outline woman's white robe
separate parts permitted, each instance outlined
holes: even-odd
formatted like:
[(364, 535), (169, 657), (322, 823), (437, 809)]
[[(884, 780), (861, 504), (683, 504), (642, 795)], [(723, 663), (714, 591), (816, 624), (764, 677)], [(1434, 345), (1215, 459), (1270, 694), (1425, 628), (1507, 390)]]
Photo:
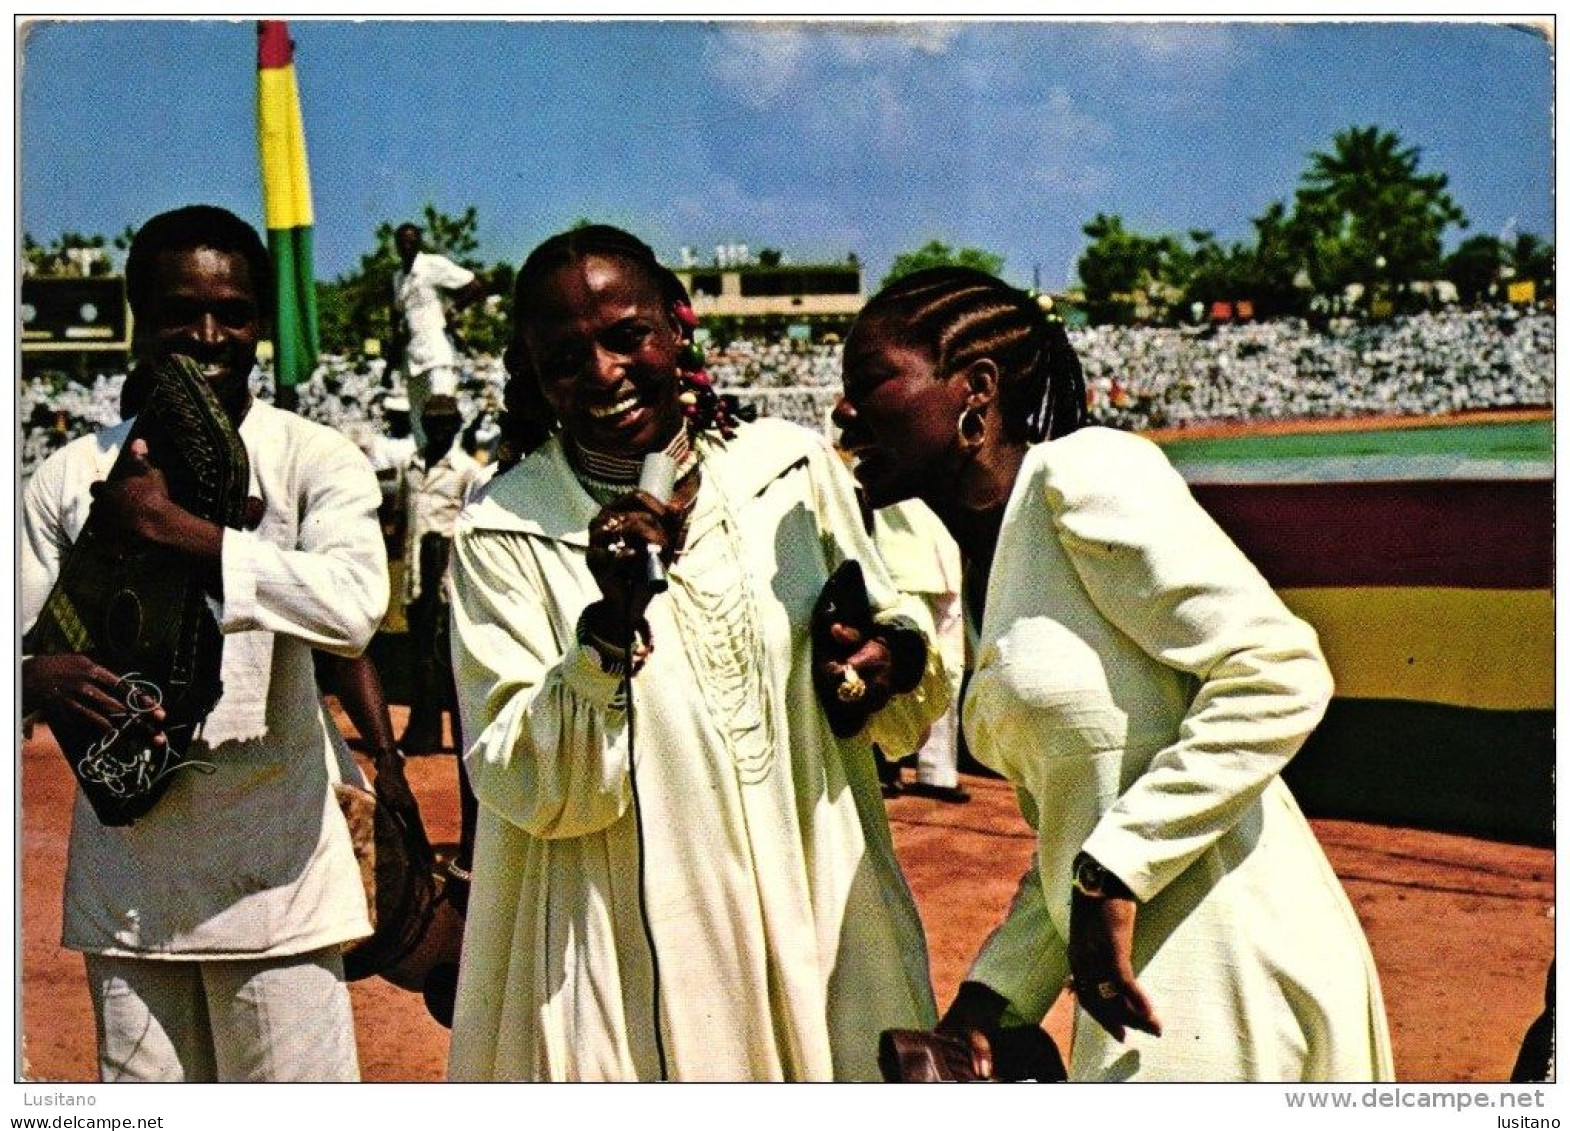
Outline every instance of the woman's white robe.
[(1070, 1077), (1081, 1080), (1359, 1080), (1392, 1078), (1390, 1047), (1376, 971), (1354, 911), (1279, 773), (1321, 719), (1333, 689), (1312, 628), (1290, 613), (1262, 577), (1201, 508), (1156, 445), (1130, 434), (1092, 427), (1030, 449), (1011, 495), (990, 577), (976, 669), (963, 714), (972, 752), (1014, 781), (1038, 836), (1037, 866), (1023, 881), (1010, 917), (988, 942), (969, 976), (1001, 992), (1024, 1019), (1040, 1019), (1065, 981), (1072, 859), (1083, 848), (1130, 886), (1141, 903), (1135, 937), (1135, 972), (1165, 1029), (1160, 1039), (1134, 1032), (1120, 1045), (1082, 1011), (1076, 1013)]
[[(849, 474), (817, 435), (778, 421), (759, 421), (728, 442), (702, 439), (703, 477), (684, 550), (670, 568), (670, 589), (648, 607), (655, 650), (633, 682), (631, 706), (574, 635), (579, 614), (600, 593), (585, 563), (588, 522), (600, 509), (575, 479), (556, 438), (492, 485), (460, 518), (455, 545), (454, 648), (471, 777), (481, 810), (449, 1069), (453, 1079), (604, 1080), (657, 1078), (653, 970), (639, 907), (645, 909), (658, 963), (658, 1020), (670, 1079), (877, 1079), (876, 1042), (884, 1027), (930, 1027), (935, 1020), (923, 931), (893, 853), (869, 742), (908, 746), (949, 698), (934, 649), (921, 687), (894, 700), (857, 739), (835, 740), (812, 691), (807, 621), (829, 572), (847, 556), (861, 559), (878, 616), (905, 614), (931, 632), (920, 603), (900, 603), (861, 523)], [(638, 809), (646, 857), (640, 893)]]

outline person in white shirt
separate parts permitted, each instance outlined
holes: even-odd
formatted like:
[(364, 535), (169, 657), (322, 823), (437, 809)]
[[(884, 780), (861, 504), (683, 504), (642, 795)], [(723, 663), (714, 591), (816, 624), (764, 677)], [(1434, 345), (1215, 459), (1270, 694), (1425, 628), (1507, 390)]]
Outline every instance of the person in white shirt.
[(896, 759), (888, 769), (890, 780), (885, 781), (885, 795), (895, 796), (905, 793), (951, 803), (964, 803), (970, 799), (958, 779), (959, 709), (966, 654), (966, 630), (962, 606), (962, 566), (960, 550), (939, 519), (920, 500), (910, 499), (873, 511), (873, 537), (897, 590), (921, 599), (932, 613), (936, 637), (950, 680), (951, 701), (947, 712), (935, 719), (914, 752), (916, 775), (914, 782), (901, 783), (899, 751), (883, 751), (885, 756)]
[(484, 296), (484, 286), (473, 272), (440, 255), (421, 250), (421, 228), (406, 222), (395, 232), (395, 246), (401, 263), (393, 278), (393, 328), (394, 355), (404, 372), (416, 439), (423, 445), (425, 439), (423, 414), (427, 400), (433, 394), (453, 395), (457, 392), (456, 355), (448, 330), (442, 294), (459, 310)]
[[(196, 360), (245, 444), (259, 520), (252, 530), (221, 527), (179, 507), (141, 440), (132, 441), (130, 474), (105, 482), (135, 422), (129, 420), (69, 444), (41, 466), (23, 491), (20, 557), (22, 626), (35, 622), (90, 509), (124, 535), (185, 554), (200, 572), (224, 638), (221, 697), (189, 749), (211, 772), (180, 773), (154, 808), (128, 827), (104, 827), (80, 794), (73, 815), (64, 899), (63, 946), (84, 953), (97, 1030), (99, 1073), (105, 1081), (356, 1080), (360, 1074), (341, 946), (371, 933), (366, 901), (350, 838), (331, 786), (346, 770), (313, 674), (313, 648), (349, 657), (363, 651), (386, 607), (389, 580), (376, 521), (377, 483), (363, 456), (340, 433), (253, 399), (249, 388), (271, 269), (256, 231), (223, 209), (195, 205), (150, 219), (135, 236), (125, 268), (138, 352), (144, 362), (181, 354)], [(23, 709), (97, 722), (126, 709), (121, 677), (81, 654), (24, 656), (21, 668)]]
[(426, 403), (427, 438), (423, 446), (403, 468), (403, 510), (405, 525), (403, 544), (404, 594), (414, 659), (410, 717), (400, 743), (406, 753), (414, 756), (443, 748), (443, 713), (456, 711), (449, 636), (449, 601), (445, 580), (456, 518), (483, 467), (455, 441), (464, 424), (457, 401), (449, 395), (435, 394)]

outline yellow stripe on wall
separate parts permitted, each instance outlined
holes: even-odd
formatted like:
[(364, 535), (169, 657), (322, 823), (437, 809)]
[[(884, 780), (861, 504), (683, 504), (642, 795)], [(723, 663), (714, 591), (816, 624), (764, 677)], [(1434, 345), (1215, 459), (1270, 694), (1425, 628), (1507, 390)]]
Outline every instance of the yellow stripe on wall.
[(1287, 606), (1315, 626), (1335, 679), (1337, 697), (1364, 699), (1395, 699), (1509, 711), (1553, 708), (1553, 601), (1549, 590), (1512, 590), (1372, 587), (1287, 589), (1280, 592)]
[(267, 228), (276, 230), (314, 226), (314, 222), (303, 128), (294, 67), (264, 68), (258, 72), (258, 130)]

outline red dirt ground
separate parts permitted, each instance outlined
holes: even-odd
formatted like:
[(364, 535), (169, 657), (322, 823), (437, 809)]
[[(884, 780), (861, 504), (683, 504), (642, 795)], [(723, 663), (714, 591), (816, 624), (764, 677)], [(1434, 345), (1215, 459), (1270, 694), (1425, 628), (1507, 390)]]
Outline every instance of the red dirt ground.
[[(1432, 833), (1335, 821), (1313, 823), (1366, 928), (1381, 975), (1401, 1081), (1500, 1081), (1508, 1079), (1522, 1034), (1541, 1008), (1544, 979), (1553, 947), (1553, 851)], [(1005, 910), (1033, 845), (1007, 784), (966, 777), (973, 800), (961, 806), (904, 796), (888, 802), (895, 842), (926, 924), (939, 1005), (950, 998), (976, 948)], [(33, 1081), (95, 1080), (93, 1027), (80, 957), (59, 947), (62, 884), (73, 782), (46, 729), (40, 727), (22, 749), (22, 996), (24, 1076)], [(436, 1081), (443, 1075), (449, 1033), (429, 1017), (419, 997), (374, 978), (352, 986), (363, 1075), (370, 1081)], [(454, 761), (446, 756), (411, 759), (409, 773), (438, 852), (449, 852), (457, 837)], [(1047, 1022), (1062, 1043), (1068, 1012), (1061, 1001)]]

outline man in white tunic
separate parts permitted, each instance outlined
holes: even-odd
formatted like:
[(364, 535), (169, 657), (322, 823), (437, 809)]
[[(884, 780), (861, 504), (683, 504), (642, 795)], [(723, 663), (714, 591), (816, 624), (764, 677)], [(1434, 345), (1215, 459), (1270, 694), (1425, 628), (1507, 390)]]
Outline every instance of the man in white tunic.
[[(248, 384), (260, 331), (260, 296), (267, 293), (269, 259), (253, 229), (223, 210), (196, 206), (153, 218), (137, 233), (127, 264), (128, 286), (143, 358), (180, 353), (197, 361), (238, 430), (250, 460), (250, 495), (262, 503), (256, 528), (242, 531), (207, 523), (177, 506), (137, 440), (134, 473), (112, 484), (103, 482), (131, 431), (132, 420), (71, 443), (44, 464), (26, 486), (22, 508), (21, 611), (24, 628), (34, 622), (92, 505), (125, 533), (184, 553), (201, 569), (224, 640), (221, 697), (189, 751), (209, 772), (182, 771), (152, 810), (128, 827), (103, 827), (80, 795), (75, 804), (65, 887), (63, 945), (84, 953), (97, 1024), (100, 1074), (106, 1081), (357, 1080), (358, 1062), (340, 947), (371, 932), (358, 867), (331, 785), (342, 769), (313, 675), (312, 648), (351, 656), (363, 650), (385, 608), (389, 585), (376, 517), (378, 486), (365, 458), (340, 434), (252, 399)], [(22, 660), (23, 707), (89, 715), (119, 706), (118, 677), (79, 655), (38, 656)]]
[(441, 255), (421, 250), (421, 228), (406, 222), (395, 232), (395, 246), (401, 263), (393, 282), (393, 339), (405, 376), (416, 439), (422, 447), (425, 441), (423, 414), (426, 401), (433, 394), (453, 395), (457, 392), (456, 355), (449, 333), (443, 299), (444, 291), (455, 309), (461, 309), (484, 296), (484, 286), (472, 271)]
[(437, 393), (426, 403), (427, 441), (402, 467), (402, 482), (404, 603), (406, 607), (414, 658), (414, 674), (410, 716), (400, 743), (406, 753), (417, 755), (436, 751), (442, 747), (443, 713), (457, 710), (450, 655), (449, 602), (445, 585), (455, 521), (483, 468), (456, 440), (464, 422), (455, 398)]
[[(920, 602), (900, 601), (865, 530), (847, 471), (820, 436), (778, 420), (731, 426), (698, 372), (686, 331), (697, 324), (680, 281), (632, 234), (596, 224), (548, 238), (517, 272), (509, 372), (538, 391), (542, 420), (560, 426), (540, 448), (495, 480), (460, 514), (454, 550), (454, 647), (470, 770), (481, 813), (448, 1072), (457, 1080), (876, 1080), (880, 1030), (924, 1025), (934, 1011), (920, 922), (894, 855), (873, 764), (871, 741), (906, 747), (947, 704), (947, 685)], [(840, 573), (831, 613), (818, 600), (848, 558), (861, 561), (868, 591), (860, 602)], [(652, 578), (651, 547), (669, 576)], [(641, 478), (665, 465), (669, 482)]]
[[(966, 631), (962, 605), (962, 567), (960, 550), (939, 519), (920, 500), (909, 500), (875, 510), (873, 537), (896, 588), (925, 602), (933, 617), (936, 642), (949, 675), (952, 700), (949, 709), (933, 723), (915, 752), (916, 776), (914, 783), (900, 784), (898, 762), (893, 766), (893, 792), (904, 792), (952, 803), (968, 802), (969, 794), (960, 787), (957, 768), (960, 732), (959, 705), (965, 667)], [(884, 751), (885, 757), (898, 758), (900, 751)]]

